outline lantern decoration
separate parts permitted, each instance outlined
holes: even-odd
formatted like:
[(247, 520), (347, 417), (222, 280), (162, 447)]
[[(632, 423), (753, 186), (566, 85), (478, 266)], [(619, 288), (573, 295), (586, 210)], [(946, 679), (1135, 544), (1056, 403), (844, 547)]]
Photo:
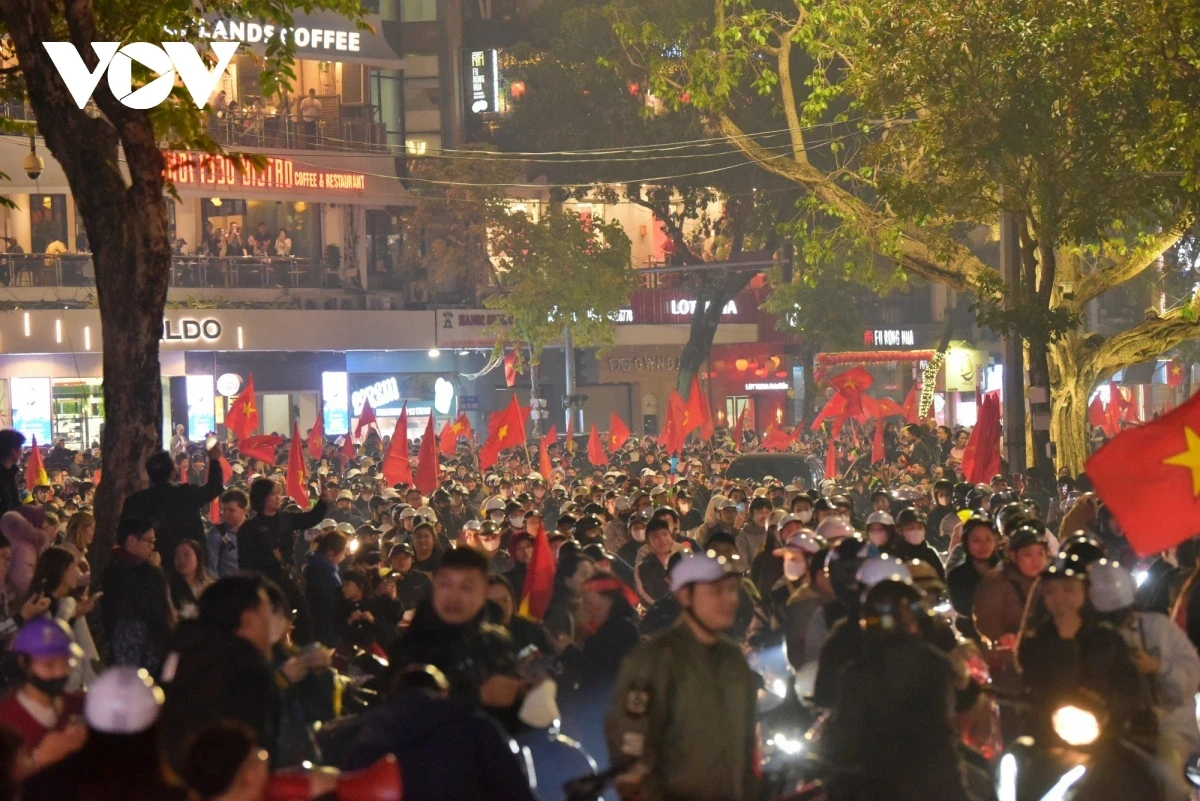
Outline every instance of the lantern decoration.
[(631, 80), (627, 85), (627, 90), (631, 96), (638, 96), (640, 93), (640, 87), (638, 83)]
[(514, 99), (522, 97), (525, 93), (526, 89), (526, 84), (522, 81), (518, 80), (513, 82), (510, 87), (510, 94)]
[(740, 358), (735, 361), (735, 366), (737, 370), (741, 372), (744, 372), (749, 368), (749, 361), (743, 358)]
[(946, 350), (938, 350), (931, 358), (922, 372), (922, 382), (919, 405), (919, 415), (922, 420), (930, 415), (933, 403), (933, 396), (937, 377), (944, 362), (947, 354)]

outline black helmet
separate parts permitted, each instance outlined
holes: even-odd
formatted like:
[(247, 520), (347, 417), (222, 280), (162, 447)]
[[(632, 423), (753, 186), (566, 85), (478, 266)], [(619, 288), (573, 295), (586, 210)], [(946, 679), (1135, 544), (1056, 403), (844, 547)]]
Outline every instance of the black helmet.
[(486, 534), (491, 535), (500, 533), (500, 526), (490, 520), (482, 522), (478, 531), (481, 535)]
[(953, 491), (954, 485), (950, 479), (944, 478), (934, 481), (932, 488), (935, 494), (940, 491), (951, 492)]
[(994, 531), (992, 520), (985, 516), (980, 514), (973, 514), (962, 522), (962, 541), (965, 543), (971, 531), (975, 528), (981, 526), (986, 526)]
[(973, 511), (982, 511), (985, 501), (990, 500), (991, 491), (989, 487), (985, 490), (978, 487), (973, 487), (967, 494), (965, 499), (966, 507)]
[(1009, 503), (1018, 500), (1017, 493), (1011, 490), (994, 492), (991, 496), (989, 504), (989, 509), (993, 510), (997, 510)]
[(433, 492), (430, 498), (430, 503), (450, 503), (450, 498), (449, 493), (444, 489), (439, 488)]
[(927, 520), (924, 514), (913, 507), (909, 506), (899, 511), (895, 518), (895, 524), (898, 529), (904, 526), (914, 524), (926, 525)]
[(909, 582), (889, 579), (880, 582), (866, 592), (863, 599), (860, 615), (861, 625), (864, 629), (887, 632), (899, 628), (907, 621), (916, 622), (928, 616), (929, 612), (923, 604), (923, 592)]
[(826, 561), (825, 568), (833, 588), (839, 599), (852, 604), (857, 601), (858, 591), (857, 572), (868, 553), (868, 543), (856, 532), (853, 536), (846, 537), (830, 548)]
[(836, 507), (831, 502), (828, 498), (822, 497), (814, 502), (813, 507), (814, 513), (824, 512), (825, 511), (835, 511)]
[(597, 562), (604, 561), (612, 562), (617, 559), (614, 555), (606, 551), (603, 545), (599, 543), (593, 543), (583, 547), (582, 553)]
[(968, 508), (968, 497), (973, 488), (971, 484), (967, 482), (959, 482), (953, 486), (952, 495), (953, 503), (956, 509), (961, 510)]
[(592, 515), (587, 515), (575, 522), (572, 533), (575, 539), (581, 542), (587, 539), (590, 532), (603, 526), (602, 520)]
[(583, 507), (583, 514), (586, 516), (598, 516), (606, 513), (605, 509), (601, 504), (590, 502)]
[(1042, 580), (1053, 579), (1070, 578), (1082, 580), (1087, 578), (1087, 564), (1069, 554), (1061, 551), (1042, 573)]
[(1044, 527), (1038, 520), (1024, 520), (1019, 523), (1009, 537), (1007, 549), (1014, 552), (1028, 546), (1038, 544), (1046, 546), (1048, 542)]
[(1059, 556), (1064, 557), (1072, 564), (1085, 569), (1092, 564), (1107, 557), (1107, 549), (1100, 540), (1084, 531), (1080, 530), (1071, 535), (1062, 543)]
[(844, 494), (839, 493), (831, 496), (828, 501), (836, 508), (848, 509), (853, 510), (853, 504), (849, 497)]
[(1016, 525), (1022, 521), (1036, 519), (1036, 514), (1023, 503), (1018, 501), (1010, 501), (996, 509), (993, 518), (995, 530), (1005, 536), (1009, 536), (1011, 530), (1015, 529)]

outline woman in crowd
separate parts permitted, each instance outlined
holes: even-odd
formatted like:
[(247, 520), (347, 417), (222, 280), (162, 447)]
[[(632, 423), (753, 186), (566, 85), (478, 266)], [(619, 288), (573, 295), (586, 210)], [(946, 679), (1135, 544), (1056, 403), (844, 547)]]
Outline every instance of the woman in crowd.
[(967, 557), (967, 561), (948, 572), (947, 583), (951, 603), (957, 615), (956, 626), (962, 634), (973, 639), (978, 639), (974, 621), (975, 594), (984, 576), (994, 571), (1001, 561), (999, 553), (996, 534), (988, 518), (981, 516), (972, 516), (963, 525), (963, 542)]
[(443, 554), (443, 550), (437, 539), (437, 535), (433, 524), (426, 522), (422, 522), (414, 526), (411, 537), (414, 550), (414, 569), (427, 573), (432, 574), (440, 563)]
[(174, 556), (174, 570), (169, 579), (170, 601), (177, 617), (181, 619), (193, 619), (197, 616), (199, 596), (216, 580), (206, 571), (206, 550), (193, 540), (184, 540), (176, 549)]
[(62, 547), (72, 552), (76, 557), (78, 565), (82, 573), (81, 584), (90, 583), (90, 566), (87, 560), (88, 553), (95, 535), (95, 519), (93, 515), (87, 512), (80, 511), (72, 515), (68, 521)]
[(488, 580), (487, 597), (496, 616), (493, 622), (506, 628), (512, 637), (515, 650), (519, 653), (532, 645), (543, 654), (549, 655), (552, 651), (544, 626), (539, 622), (517, 615), (519, 601), (513, 588), (504, 576), (491, 575)]
[(67, 686), (68, 692), (86, 689), (95, 679), (99, 655), (89, 630), (86, 618), (99, 599), (99, 595), (88, 597), (86, 588), (80, 588), (80, 580), (84, 575), (74, 554), (65, 548), (52, 547), (41, 553), (25, 601), (40, 595), (50, 599), (49, 613), (70, 627), (77, 643), (83, 651), (83, 655), (72, 667)]
[(568, 646), (579, 642), (582, 631), (582, 588), (584, 583), (596, 573), (594, 560), (578, 551), (570, 551), (561, 554), (555, 573), (553, 593), (544, 618), (545, 625), (555, 650), (560, 653)]

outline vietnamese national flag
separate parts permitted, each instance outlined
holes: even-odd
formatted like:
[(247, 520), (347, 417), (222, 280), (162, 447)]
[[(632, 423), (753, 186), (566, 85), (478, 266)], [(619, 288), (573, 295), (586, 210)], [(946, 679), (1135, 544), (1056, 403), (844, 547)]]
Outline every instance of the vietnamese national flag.
[(521, 407), (514, 393), (509, 405), (502, 411), (492, 416), (489, 422), (489, 435), (479, 453), (480, 469), (484, 470), (494, 464), (501, 450), (525, 443), (525, 415), (528, 410)]
[(837, 450), (836, 442), (831, 439), (828, 443), (826, 455), (825, 474), (824, 478), (829, 479), (835, 479), (837, 476)]
[(1109, 507), (1133, 548), (1141, 556), (1149, 556), (1195, 536), (1200, 518), (1200, 394), (1159, 419), (1121, 433), (1095, 453), (1086, 463), (1085, 470), (1102, 501)]
[(587, 449), (588, 458), (590, 463), (595, 466), (608, 465), (608, 459), (601, 442), (599, 434), (595, 423), (593, 423), (590, 430)]
[(433, 413), (431, 410), (425, 432), (422, 438), (419, 451), (417, 471), (415, 477), (415, 485), (423, 494), (428, 495), (437, 490), (439, 478), (437, 445), (434, 427)]
[(357, 450), (353, 438), (348, 431), (342, 439), (342, 444), (340, 448), (340, 452), (345, 460), (353, 459), (357, 454)]
[(1098, 394), (1089, 405), (1089, 424), (1094, 428), (1101, 428), (1105, 425), (1106, 419), (1105, 408), (1103, 403)]
[(749, 409), (748, 403), (743, 408), (734, 426), (733, 433), (734, 449), (740, 451), (743, 445), (744, 433), (744, 428)]
[(393, 487), (399, 484), (412, 485), (413, 479), (408, 447), (407, 430), (407, 402), (405, 401), (382, 463), (382, 472), (386, 483)]
[(764, 450), (781, 451), (785, 450), (790, 446), (793, 441), (793, 436), (789, 435), (784, 432), (772, 422), (765, 433), (761, 445)]
[(517, 374), (516, 366), (517, 366), (518, 353), (514, 349), (506, 352), (503, 359), (504, 363), (504, 371), (506, 386), (511, 388), (515, 385)]
[(1177, 388), (1183, 383), (1183, 369), (1177, 360), (1170, 360), (1167, 365), (1167, 382), (1169, 387), (1173, 389)]
[(712, 414), (708, 399), (707, 394), (700, 391), (698, 378), (694, 376), (691, 391), (693, 395), (699, 398), (699, 410), (701, 418), (700, 434), (702, 439), (709, 440), (714, 436), (715, 430)]
[(847, 401), (846, 397), (840, 393), (835, 393), (813, 420), (811, 430), (818, 430), (826, 419), (835, 418), (846, 413)]
[(919, 409), (919, 398), (917, 385), (914, 385), (910, 390), (902, 406), (902, 409), (907, 423), (915, 424), (920, 422)]
[(875, 421), (875, 429), (872, 442), (871, 463), (874, 464), (883, 461), (885, 458), (884, 435), (885, 431), (885, 421), (881, 418)]
[(25, 466), (24, 479), (26, 489), (31, 493), (36, 486), (49, 486), (49, 481), (43, 458), (37, 444), (35, 435), (31, 439), (31, 451)]
[(311, 504), (308, 489), (308, 473), (303, 450), (304, 444), (299, 434), (298, 424), (293, 423), (293, 436), (290, 445), (286, 477), (286, 494), (291, 497), (302, 510), (307, 511)]
[(878, 401), (880, 418), (884, 418), (894, 416), (905, 416), (905, 410), (891, 398), (885, 396)]
[(533, 553), (528, 564), (518, 612), (520, 616), (528, 619), (541, 620), (549, 606), (554, 587), (555, 565), (553, 554), (550, 549), (545, 528), (540, 528), (534, 539)]
[[(1001, 462), (1000, 444), (1001, 420), (1000, 396), (998, 391), (985, 393), (976, 421), (963, 454), (962, 467), (965, 480), (973, 484), (988, 483), (994, 475), (1000, 472)], [(1013, 435), (1023, 436), (1023, 432), (1009, 432)]]
[(259, 414), (256, 403), (253, 374), (249, 373), (246, 384), (242, 391), (236, 396), (225, 416), (225, 426), (240, 440), (249, 437), (258, 426), (259, 420)]
[(861, 398), (862, 393), (874, 383), (874, 378), (861, 365), (833, 376), (829, 382), (841, 396), (845, 398), (845, 411), (852, 416), (857, 416), (863, 413)]
[(240, 455), (247, 458), (253, 458), (261, 460), (270, 465), (275, 465), (276, 449), (283, 441), (282, 437), (274, 434), (250, 437), (239, 440), (238, 445)]
[(307, 444), (309, 456), (315, 460), (320, 460), (324, 452), (325, 440), (323, 425), (323, 412), (319, 409), (316, 420), (309, 434)]
[(371, 425), (375, 425), (377, 421), (376, 415), (370, 404), (369, 400), (364, 400), (364, 405), (353, 434), (356, 439), (360, 438), (362, 429)]
[(703, 426), (705, 413), (702, 402), (702, 395), (697, 378), (693, 376), (686, 405), (686, 412), (683, 429), (685, 436), (695, 430)]
[(556, 441), (557, 437), (557, 432), (556, 425), (551, 425), (550, 429), (541, 439), (539, 446), (539, 470), (544, 480), (549, 481), (552, 470), (552, 466), (548, 451), (548, 447)]
[(660, 437), (660, 442), (669, 454), (677, 454), (681, 452), (684, 439), (688, 430), (685, 426), (687, 415), (686, 407), (681, 395), (674, 388), (669, 395), (667, 416)]
[(454, 455), (457, 445), (458, 436), (470, 438), (471, 430), (469, 421), (464, 413), (460, 413), (456, 420), (447, 422), (439, 436), (440, 452), (447, 457)]
[(608, 449), (610, 453), (615, 453), (627, 442), (631, 435), (630, 430), (615, 411), (611, 413), (609, 430), (608, 435)]

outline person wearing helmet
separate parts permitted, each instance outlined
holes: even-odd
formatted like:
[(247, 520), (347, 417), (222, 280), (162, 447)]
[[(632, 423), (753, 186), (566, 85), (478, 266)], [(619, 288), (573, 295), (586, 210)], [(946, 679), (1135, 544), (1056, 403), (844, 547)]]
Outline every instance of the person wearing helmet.
[(629, 540), (628, 523), (633, 511), (628, 496), (615, 496), (612, 501), (613, 516), (611, 520), (605, 524), (603, 533), (605, 548), (615, 553)]
[(905, 560), (918, 559), (927, 563), (934, 568), (941, 580), (945, 581), (945, 569), (939, 554), (926, 540), (927, 534), (927, 520), (924, 514), (912, 507), (906, 507), (896, 515), (896, 528), (899, 538), (891, 550), (893, 554)]
[(1182, 782), (1185, 768), (1190, 756), (1200, 750), (1200, 731), (1197, 727), (1194, 697), (1200, 682), (1200, 657), (1185, 633), (1164, 614), (1137, 610), (1137, 584), (1129, 571), (1110, 560), (1101, 560), (1088, 569), (1089, 599), (1101, 622), (1112, 626), (1124, 639), (1130, 650), (1130, 656), (1139, 673), (1150, 682), (1158, 727), (1157, 754), (1174, 786), (1176, 797), (1187, 797), (1187, 789)]
[[(508, 552), (501, 547), (501, 531), (493, 522), (489, 521), (482, 525), (478, 533), (479, 547), (488, 558), (492, 574), (504, 574), (513, 569), (514, 562)], [(513, 537), (525, 534), (523, 530), (513, 535)], [(524, 519), (522, 519), (522, 528), (524, 525)]]
[(815, 531), (822, 539), (831, 544), (835, 544), (846, 538), (857, 536), (853, 526), (845, 519), (837, 515), (828, 516), (817, 525)]
[(837, 516), (837, 510), (827, 497), (822, 496), (815, 501), (813, 507), (816, 524), (819, 527), (822, 522), (829, 518)]
[(813, 500), (807, 495), (803, 493), (799, 493), (791, 500), (791, 513), (801, 520), (803, 525), (810, 527), (816, 525), (813, 522)]
[[(824, 571), (834, 597), (823, 606), (820, 614), (814, 615), (806, 635), (806, 661), (818, 661), (819, 665), (814, 691), (814, 702), (821, 706), (832, 704), (836, 672), (844, 662), (837, 654), (826, 653), (824, 647), (835, 629), (844, 622), (848, 626), (857, 626), (861, 591), (857, 575), (868, 553), (868, 544), (857, 534), (830, 545), (824, 567)], [(837, 663), (838, 668), (824, 666)]]
[(637, 553), (635, 571), (636, 577), (635, 586), (639, 596), (648, 607), (669, 594), (669, 567), (672, 557), (686, 550), (682, 544), (678, 543), (671, 534), (669, 523), (664, 518), (652, 518), (646, 526), (646, 543)]
[(126, 666), (111, 668), (100, 676), (90, 690), (83, 707), (83, 715), (87, 728), (86, 741), (77, 752), (28, 780), (21, 791), (24, 801), (73, 801), (98, 798), (156, 799), (164, 801), (184, 801), (190, 798), (189, 790), (169, 770), (161, 755), (159, 720), (163, 703), (163, 693), (146, 672)]
[(866, 520), (866, 534), (871, 547), (871, 556), (877, 556), (881, 553), (890, 552), (897, 543), (897, 539), (894, 519), (887, 511), (873, 511)]
[(481, 509), (482, 514), (486, 516), (485, 519), (494, 523), (498, 526), (502, 526), (506, 518), (506, 504), (503, 499), (493, 496), (486, 499), (483, 503)]
[(431, 591), (432, 585), (429, 575), (421, 570), (414, 570), (415, 559), (413, 546), (407, 542), (400, 542), (392, 546), (388, 554), (388, 560), (391, 571), (388, 577), (396, 586), (397, 598), (406, 611), (414, 609)]
[(691, 799), (695, 801), (751, 801), (757, 793), (756, 680), (739, 647), (722, 635), (735, 623), (739, 600), (739, 582), (726, 560), (704, 555), (681, 559), (671, 571), (671, 590), (683, 611), (676, 625), (634, 649), (622, 666), (606, 724), (606, 738), (612, 763), (625, 769), (616, 781), (619, 794), (626, 799)]
[(931, 798), (966, 801), (976, 798), (968, 789), (953, 718), (956, 675), (948, 658), (926, 642), (922, 633), (928, 614), (921, 592), (904, 575), (887, 575), (891, 568), (885, 563), (876, 565), (884, 578), (865, 591), (861, 604), (862, 626), (856, 626), (858, 652), (844, 664), (832, 704), (832, 713), (822, 740), (822, 758), (832, 770), (825, 786), (829, 799), (865, 801), (906, 801)]
[(17, 732), (20, 736), (24, 753), (32, 758), (34, 768), (39, 770), (61, 760), (81, 747), (86, 737), (85, 729), (75, 721), (83, 708), (83, 693), (65, 691), (73, 666), (83, 655), (66, 623), (48, 615), (41, 615), (24, 624), (14, 638), (11, 646), (23, 678), (19, 686), (0, 701), (0, 724)]
[[(783, 574), (778, 584), (767, 597), (782, 622), (789, 661), (797, 671), (805, 663), (807, 632), (813, 617), (820, 612), (826, 600), (813, 586), (811, 568), (812, 560), (825, 546), (825, 542), (793, 516), (784, 520), (780, 527), (782, 544), (774, 553), (783, 560)], [(781, 605), (779, 601), (781, 592), (787, 593)]]
[(1089, 583), (1087, 570), (1061, 553), (1043, 572), (1038, 588), (1038, 609), (1031, 615), (1019, 644), (1018, 658), (1024, 687), (1031, 697), (1036, 722), (1046, 723), (1043, 718), (1082, 689), (1104, 698), (1112, 717), (1108, 731), (1117, 732), (1130, 726), (1129, 736), (1148, 736), (1152, 745), (1154, 724), (1149, 682), (1134, 662), (1125, 640), (1119, 632), (1099, 622), (1089, 602)]
[(871, 495), (871, 504), (873, 512), (890, 512), (892, 503), (892, 498), (890, 493), (884, 488), (881, 487), (874, 490)]
[(363, 524), (363, 518), (354, 507), (355, 493), (349, 489), (345, 489), (338, 492), (334, 498), (334, 508), (328, 516), (340, 523), (345, 522), (357, 527)]
[(929, 513), (928, 526), (931, 533), (931, 542), (938, 550), (944, 550), (948, 548), (948, 538), (942, 538), (942, 523), (948, 517), (953, 517), (956, 510), (952, 500), (953, 484), (949, 479), (943, 478), (933, 482), (933, 507)]
[(974, 608), (976, 592), (984, 577), (995, 570), (1001, 560), (998, 545), (998, 539), (990, 521), (983, 515), (974, 515), (962, 523), (962, 549), (966, 557), (964, 562), (949, 571), (946, 581), (952, 606), (957, 615), (956, 626), (964, 636), (977, 640), (978, 636), (974, 622)]
[(980, 580), (975, 593), (973, 607), (975, 628), (981, 639), (992, 648), (1010, 650), (1015, 647), (1020, 630), (1027, 600), (1035, 582), (1046, 566), (1049, 553), (1044, 530), (1038, 521), (1019, 525), (1009, 539), (1005, 561), (999, 569), (984, 575)]

